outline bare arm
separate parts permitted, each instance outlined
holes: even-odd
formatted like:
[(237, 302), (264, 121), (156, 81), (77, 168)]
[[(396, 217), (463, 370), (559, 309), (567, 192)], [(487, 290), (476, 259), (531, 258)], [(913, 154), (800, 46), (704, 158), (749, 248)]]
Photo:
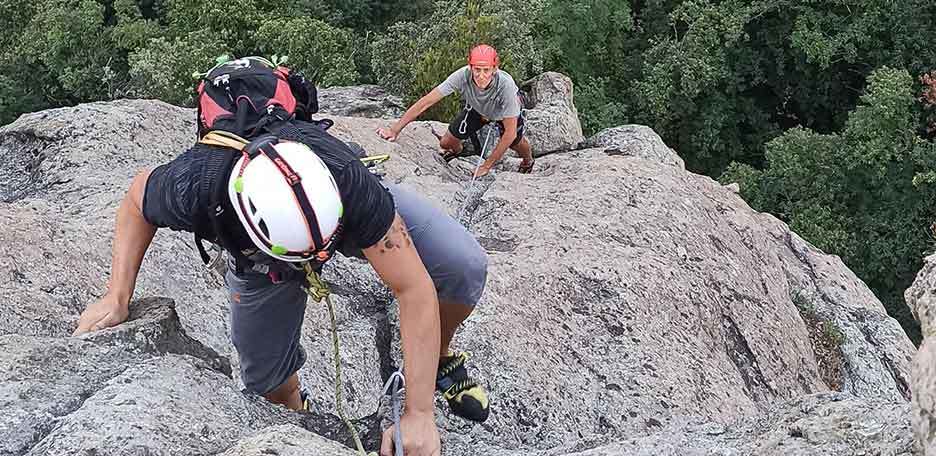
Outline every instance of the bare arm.
[(394, 125), (390, 127), (393, 132), (398, 135), (408, 124), (416, 119), (426, 110), (445, 97), (437, 88), (435, 88), (415, 102)]
[(98, 301), (89, 306), (81, 315), (75, 335), (116, 325), (122, 322), (127, 318), (129, 302), (134, 290), (137, 277), (144, 256), (156, 231), (156, 227), (147, 222), (143, 216), (142, 210), (144, 190), (149, 174), (148, 170), (139, 173), (134, 179), (117, 212), (116, 219), (115, 233), (113, 241), (111, 275), (105, 295)]
[(390, 287), (400, 304), (400, 327), (405, 370), (407, 378), (406, 412), (432, 416), (434, 410), (433, 402), (434, 386), (440, 347), (440, 320), (437, 295), (433, 284), (415, 248), (401, 217), (397, 214), (388, 232), (377, 244), (363, 251), (365, 256), (385, 283)]

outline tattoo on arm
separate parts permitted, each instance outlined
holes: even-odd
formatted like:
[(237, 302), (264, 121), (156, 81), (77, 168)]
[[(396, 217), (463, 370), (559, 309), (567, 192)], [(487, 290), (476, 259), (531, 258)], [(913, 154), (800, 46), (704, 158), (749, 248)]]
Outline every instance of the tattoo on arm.
[(400, 216), (396, 215), (392, 225), (384, 237), (380, 240), (379, 244), (381, 248), (379, 252), (383, 253), (412, 246), (412, 242), (404, 223)]

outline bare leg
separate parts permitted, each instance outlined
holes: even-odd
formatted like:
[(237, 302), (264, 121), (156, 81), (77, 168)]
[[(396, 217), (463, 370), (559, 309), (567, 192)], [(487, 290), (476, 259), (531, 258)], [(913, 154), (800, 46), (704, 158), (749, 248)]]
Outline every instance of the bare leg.
[(455, 332), (459, 326), (471, 313), (474, 308), (464, 305), (440, 300), (441, 335), (440, 356), (447, 356), (450, 344)]
[(299, 381), (297, 373), (294, 373), (282, 384), (272, 391), (264, 395), (267, 400), (274, 403), (284, 405), (289, 408), (295, 410), (302, 410), (302, 403), (299, 388)]
[(522, 159), (521, 166), (528, 165), (533, 162), (531, 147), (526, 137), (522, 137), (520, 141), (516, 145), (511, 148), (518, 153)]
[(462, 144), (460, 140), (456, 138), (447, 130), (446, 131), (440, 140), (439, 144), (443, 151), (450, 151), (456, 155), (462, 153)]

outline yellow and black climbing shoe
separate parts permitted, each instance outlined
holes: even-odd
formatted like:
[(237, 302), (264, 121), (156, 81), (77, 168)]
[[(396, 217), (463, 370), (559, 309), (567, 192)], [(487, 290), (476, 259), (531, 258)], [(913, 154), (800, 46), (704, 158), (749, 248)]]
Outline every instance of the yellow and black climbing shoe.
[(452, 411), (456, 415), (471, 421), (482, 422), (486, 420), (489, 414), (489, 401), (487, 395), (482, 386), (468, 376), (465, 366), (468, 355), (462, 351), (456, 354), (450, 352), (448, 356), (440, 357), (436, 385), (437, 389), (443, 393), (443, 397), (448, 403)]

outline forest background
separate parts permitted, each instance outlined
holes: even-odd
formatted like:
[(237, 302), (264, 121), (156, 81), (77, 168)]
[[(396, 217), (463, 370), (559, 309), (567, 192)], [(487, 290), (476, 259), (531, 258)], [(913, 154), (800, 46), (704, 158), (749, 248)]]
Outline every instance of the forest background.
[[(502, 57), (502, 65), (518, 82), (546, 71), (558, 71), (573, 78), (576, 103), (586, 136), (608, 127), (636, 122), (653, 127), (686, 162), (688, 169), (726, 182), (738, 182), (745, 199), (756, 209), (774, 214), (817, 247), (841, 257), (870, 287), (916, 342), (921, 334), (902, 297), (933, 246), (936, 211), (936, 111), (936, 1), (922, 0), (359, 0), (0, 0), (0, 105), (0, 125), (12, 122), (19, 114), (85, 102), (126, 98), (153, 98), (191, 107), (196, 72), (208, 69), (218, 55), (287, 55), (290, 66), (315, 77), (321, 87), (376, 83), (412, 102), (465, 63), (468, 47), (482, 41), (496, 46)], [(451, 96), (422, 118), (446, 121), (459, 107)]]

